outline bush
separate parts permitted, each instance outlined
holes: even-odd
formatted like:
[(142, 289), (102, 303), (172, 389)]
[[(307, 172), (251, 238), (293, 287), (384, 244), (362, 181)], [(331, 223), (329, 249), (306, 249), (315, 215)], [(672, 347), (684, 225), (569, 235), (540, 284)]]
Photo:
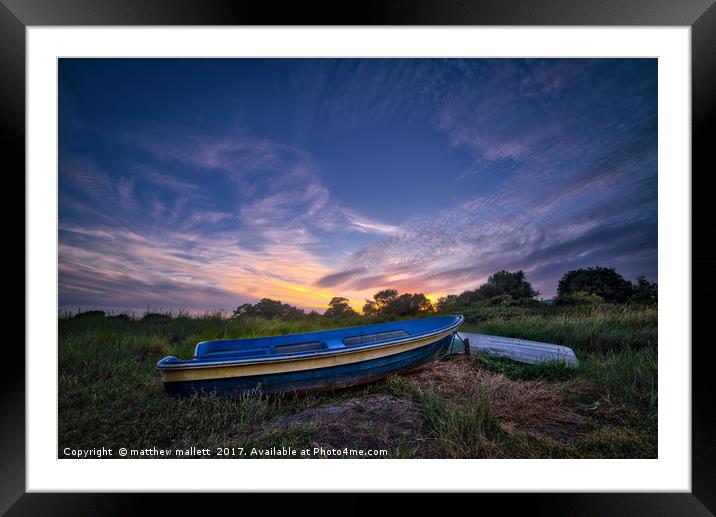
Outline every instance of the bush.
[(107, 315), (104, 311), (96, 310), (91, 310), (93, 311), (78, 312), (73, 318), (77, 319), (86, 318), (90, 318), (94, 317), (99, 318), (103, 318)]
[(140, 320), (147, 323), (166, 323), (172, 320), (172, 316), (170, 314), (156, 313), (146, 313)]
[[(550, 309), (546, 306), (525, 306), (520, 304), (516, 304), (511, 306), (491, 306), (480, 304), (473, 304), (467, 307), (463, 307), (459, 312), (465, 317), (465, 322), (468, 324), (476, 325), (486, 321), (498, 319), (501, 320), (509, 320), (534, 315), (541, 315)], [(538, 301), (536, 305), (540, 305)]]
[(604, 303), (604, 299), (600, 296), (596, 294), (582, 291), (572, 293), (564, 294), (556, 298), (555, 303), (558, 305), (596, 305)]
[(541, 302), (532, 298), (525, 298), (517, 299), (513, 298), (509, 295), (499, 295), (478, 303), (477, 305), (485, 307), (534, 307), (538, 308), (542, 307)]
[(131, 320), (130, 316), (126, 314), (123, 313), (115, 315), (109, 316), (107, 318), (114, 321), (118, 321), (127, 322)]
[(511, 307), (519, 305), (519, 301), (514, 299), (510, 295), (504, 294), (503, 295), (499, 295), (486, 300), (480, 303), (480, 305), (494, 307), (500, 306), (503, 307)]
[(628, 300), (629, 303), (644, 304), (656, 304), (658, 300), (658, 287), (655, 282), (651, 282), (643, 275), (638, 277), (633, 286), (633, 293)]

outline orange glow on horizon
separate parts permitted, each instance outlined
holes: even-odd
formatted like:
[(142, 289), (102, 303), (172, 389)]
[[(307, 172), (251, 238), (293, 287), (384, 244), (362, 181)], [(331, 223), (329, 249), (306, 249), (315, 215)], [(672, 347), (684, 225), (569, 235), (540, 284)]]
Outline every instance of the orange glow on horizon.
[[(322, 312), (329, 308), (329, 301), (335, 297), (343, 297), (348, 299), (348, 303), (356, 312), (361, 313), (366, 299), (372, 299), (373, 295), (381, 289), (373, 288), (359, 291), (351, 290), (343, 290), (327, 291), (323, 289), (318, 289), (309, 284), (301, 284), (263, 277), (261, 286), (254, 283), (251, 290), (246, 289), (241, 286), (234, 286), (234, 291), (257, 299), (268, 298), (299, 307), (308, 311), (315, 310)], [(432, 304), (436, 303), (442, 294), (430, 293), (424, 295)]]
[(425, 297), (434, 305), (437, 301), (442, 295), (434, 294), (425, 294)]
[(357, 312), (361, 313), (366, 298), (370, 299), (377, 290), (367, 290), (363, 291), (343, 290), (329, 291), (315, 288), (309, 284), (292, 283), (272, 278), (255, 279), (251, 289), (247, 289), (242, 285), (234, 285), (232, 290), (258, 300), (265, 298), (276, 300), (308, 310), (315, 310), (322, 312), (329, 308), (329, 301), (335, 297), (343, 297), (349, 299), (349, 305)]

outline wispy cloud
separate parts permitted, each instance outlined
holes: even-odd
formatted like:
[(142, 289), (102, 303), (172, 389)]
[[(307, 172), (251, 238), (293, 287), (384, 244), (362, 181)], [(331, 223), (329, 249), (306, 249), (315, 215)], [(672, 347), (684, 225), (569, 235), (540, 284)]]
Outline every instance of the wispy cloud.
[[(125, 174), (110, 175), (89, 159), (67, 161), (60, 172), (65, 187), (61, 199), (65, 214), (60, 226), (60, 303), (117, 306), (136, 306), (138, 299), (152, 305), (176, 305), (194, 308), (230, 307), (241, 302), (267, 296), (310, 308), (325, 308), (333, 293), (309, 287), (330, 270), (324, 259), (314, 251), (333, 231), (381, 235), (396, 231), (395, 227), (365, 218), (333, 201), (308, 153), (264, 140), (188, 137), (184, 146), (161, 146), (145, 136), (139, 147), (156, 154), (157, 166), (136, 165)], [(220, 176), (231, 178), (235, 189), (229, 195), (234, 212), (211, 207)], [(196, 183), (156, 168), (174, 169), (162, 164), (166, 159), (194, 169), (194, 175), (215, 174), (212, 179), (195, 175)], [(97, 213), (110, 208), (111, 218), (83, 217), (86, 207)], [(253, 159), (247, 162), (241, 158), (254, 142), (259, 147), (250, 151)], [(123, 294), (108, 296), (120, 283), (124, 286)], [(262, 169), (271, 164), (270, 174)], [(232, 151), (241, 150), (240, 157)]]
[[(178, 306), (194, 309), (226, 308), (267, 296), (305, 307), (323, 308), (333, 295), (347, 296), (355, 305), (385, 286), (436, 295), (474, 288), (499, 268), (522, 269), (546, 297), (553, 293), (559, 276), (570, 268), (599, 264), (616, 266), (629, 277), (644, 273), (656, 279), (656, 68), (649, 60), (405, 60), (290, 60), (247, 65), (241, 80), (227, 76), (225, 94), (199, 101), (194, 94), (180, 92), (145, 107), (152, 112), (131, 123), (113, 111), (99, 116), (96, 111), (113, 102), (76, 103), (67, 131), (87, 131), (84, 138), (63, 138), (60, 155), (60, 304), (115, 307)], [(423, 132), (413, 141), (389, 143), (377, 159), (392, 163), (385, 177), (345, 172), (367, 170), (376, 158), (355, 164), (342, 161), (333, 147), (395, 138), (413, 127)], [(425, 145), (435, 146), (435, 170), (412, 171), (395, 155), (418, 152)], [(123, 75), (126, 90), (142, 96), (143, 81)], [(93, 73), (82, 98), (103, 93)], [(168, 113), (186, 113), (189, 119), (157, 124)], [(226, 109), (240, 104), (241, 126)]]
[[(377, 289), (390, 285), (409, 290), (444, 293), (477, 287), (493, 272), (502, 268), (523, 269), (545, 295), (553, 294), (559, 277), (570, 268), (599, 264), (620, 266), (629, 277), (642, 273), (656, 277), (656, 135), (655, 104), (648, 104), (642, 87), (615, 89), (613, 77), (606, 77), (601, 62), (554, 60), (528, 66), (521, 62), (497, 61), (483, 67), (467, 65), (461, 81), (449, 81), (455, 71), (448, 66), (431, 75), (426, 87), (435, 104), (430, 120), (449, 137), (450, 144), (471, 151), (474, 167), (455, 175), (466, 195), (463, 202), (395, 229), (394, 234), (353, 253), (340, 268), (318, 281), (320, 285), (357, 289)], [(625, 74), (634, 73), (626, 62), (617, 64)], [(476, 184), (484, 193), (476, 196), (469, 184)]]

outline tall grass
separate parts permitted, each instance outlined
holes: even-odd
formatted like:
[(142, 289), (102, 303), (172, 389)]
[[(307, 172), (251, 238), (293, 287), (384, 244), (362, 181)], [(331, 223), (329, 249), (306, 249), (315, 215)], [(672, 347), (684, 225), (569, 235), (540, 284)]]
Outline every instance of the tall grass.
[(477, 366), (501, 373), (512, 380), (532, 380), (555, 381), (563, 381), (571, 379), (577, 376), (579, 372), (578, 368), (571, 366), (562, 361), (555, 360), (538, 364), (529, 364), (517, 362), (505, 358), (493, 357), (481, 354), (475, 354), (475, 361)]
[(657, 309), (648, 307), (636, 308), (628, 306), (613, 306), (608, 305), (592, 307), (551, 308), (539, 314), (533, 314), (524, 316), (496, 317), (478, 325), (477, 329), (483, 333), (502, 336), (555, 343), (571, 347), (577, 351), (605, 351), (611, 349), (656, 347), (658, 340), (657, 324), (658, 320)]
[[(230, 319), (215, 313), (193, 318), (186, 314), (150, 314), (140, 318), (91, 314), (59, 318), (59, 434), (60, 456), (64, 447), (103, 447), (166, 448), (294, 445), (299, 448), (313, 442), (321, 429), (314, 427), (277, 431), (263, 425), (309, 407), (373, 393), (389, 393), (397, 397), (409, 397), (423, 416), (420, 435), (436, 457), (555, 456), (654, 456), (656, 448), (657, 382), (657, 309), (606, 305), (596, 307), (488, 307), (474, 329), (484, 333), (563, 344), (574, 348), (581, 366), (576, 370), (555, 364), (533, 366), (487, 357), (476, 357), (474, 368), (496, 371), (515, 381), (539, 380), (549, 389), (563, 390), (580, 383), (590, 386), (577, 402), (585, 407), (610, 408), (601, 417), (590, 420), (589, 433), (568, 447), (537, 437), (509, 434), (501, 429), (496, 407), (478, 393), (459, 400), (446, 395), (450, 390), (435, 390), (431, 386), (420, 388), (406, 376), (392, 376), (384, 383), (377, 383), (360, 390), (347, 390), (304, 396), (249, 396), (227, 399), (205, 396), (176, 400), (166, 396), (154, 364), (167, 354), (189, 359), (197, 342), (205, 340), (280, 335), (374, 322), (360, 319), (338, 321), (319, 318), (286, 321), (245, 318)], [(393, 447), (399, 457), (410, 457), (415, 448), (407, 437)]]
[(580, 364), (577, 370), (553, 364), (528, 365), (487, 357), (477, 359), (487, 368), (501, 372), (513, 379), (524, 380), (566, 380), (576, 376), (588, 380), (607, 404), (625, 404), (643, 411), (648, 418), (655, 418), (658, 404), (658, 389), (657, 376), (658, 314), (655, 306), (603, 305), (587, 307), (550, 307), (537, 314), (505, 318), (497, 317), (481, 324), (476, 329), (483, 333), (560, 344), (574, 348)]
[(602, 392), (607, 400), (611, 402), (627, 404), (640, 407), (650, 411), (656, 411), (658, 399), (657, 367), (658, 363), (657, 352), (651, 348), (634, 349), (628, 348), (616, 351), (609, 351), (605, 354), (586, 354), (580, 364), (582, 375), (593, 383), (596, 389)]
[(94, 343), (112, 342), (120, 346), (125, 338), (139, 339), (145, 341), (160, 340), (161, 344), (155, 351), (184, 358), (193, 356), (195, 345), (201, 341), (217, 339), (233, 339), (282, 335), (328, 329), (344, 325), (349, 327), (352, 322), (336, 322), (331, 320), (309, 319), (294, 321), (271, 320), (256, 318), (226, 318), (218, 314), (210, 314), (199, 317), (191, 317), (184, 314), (178, 316), (154, 313), (138, 319), (127, 317), (106, 317), (101, 314), (80, 315), (70, 318), (59, 319), (59, 333), (60, 341), (80, 336), (92, 347)]
[(248, 337), (254, 335), (275, 335), (292, 331), (300, 332), (310, 324), (302, 323), (293, 326), (284, 322), (250, 321), (228, 321), (217, 318), (191, 318), (184, 316), (167, 319), (106, 318), (99, 315), (59, 320), (59, 416), (60, 453), (64, 447), (86, 448), (90, 443), (112, 448), (127, 447), (143, 448), (169, 446), (177, 448), (239, 445), (238, 433), (272, 418), (314, 403), (313, 397), (273, 396), (247, 396), (229, 399), (206, 396), (176, 400), (165, 396), (155, 362), (166, 355), (192, 356), (196, 341), (218, 337)]
[(483, 397), (477, 396), (470, 397), (459, 406), (454, 405), (438, 395), (431, 384), (424, 390), (418, 386), (414, 387), (418, 403), (422, 413), (424, 422), (430, 436), (434, 439), (442, 457), (449, 458), (473, 458), (486, 457), (494, 448), (494, 442), (501, 433), (499, 423), (492, 413), (489, 405)]

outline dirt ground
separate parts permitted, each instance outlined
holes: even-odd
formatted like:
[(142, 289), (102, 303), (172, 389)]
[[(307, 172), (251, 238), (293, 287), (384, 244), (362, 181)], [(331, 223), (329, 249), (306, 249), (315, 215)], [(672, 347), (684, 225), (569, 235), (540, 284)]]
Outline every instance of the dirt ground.
[[(431, 367), (404, 375), (408, 383), (423, 390), (432, 389), (444, 400), (458, 409), (479, 397), (487, 402), (502, 431), (507, 434), (526, 433), (565, 444), (573, 440), (586, 420), (583, 409), (567, 402), (562, 393), (567, 389), (580, 389), (572, 381), (559, 384), (534, 381), (512, 381), (501, 374), (482, 369), (476, 369), (468, 358), (457, 357), (435, 363)], [(411, 392), (398, 396), (385, 393), (369, 393), (364, 395), (311, 407), (266, 423), (249, 434), (313, 430), (315, 438), (311, 446), (316, 447), (371, 449), (387, 448), (393, 450), (403, 445), (411, 450), (411, 457), (435, 457), (436, 451), (431, 450), (423, 428), (420, 403)]]

